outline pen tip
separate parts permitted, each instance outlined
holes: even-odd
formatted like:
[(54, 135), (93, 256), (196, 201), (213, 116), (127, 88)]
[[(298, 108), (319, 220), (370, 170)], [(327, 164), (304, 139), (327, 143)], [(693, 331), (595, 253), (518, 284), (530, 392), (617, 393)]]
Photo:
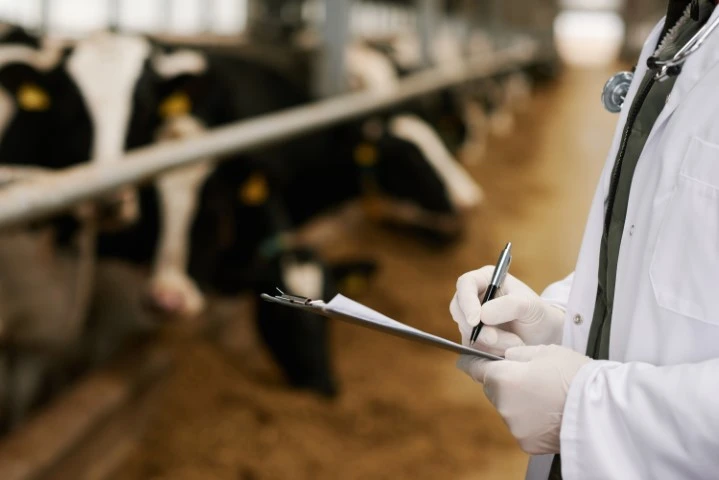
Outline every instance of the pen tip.
[(505, 247), (505, 249), (511, 249), (512, 245), (512, 243), (510, 242), (508, 242)]

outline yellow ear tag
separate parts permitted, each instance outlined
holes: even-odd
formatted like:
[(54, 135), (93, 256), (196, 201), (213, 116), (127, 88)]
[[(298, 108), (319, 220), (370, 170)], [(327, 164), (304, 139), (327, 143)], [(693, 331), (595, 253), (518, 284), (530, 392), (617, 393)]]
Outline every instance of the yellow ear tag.
[(356, 164), (363, 167), (369, 167), (373, 166), (377, 163), (378, 157), (378, 153), (376, 148), (374, 145), (367, 143), (362, 143), (355, 147), (354, 154), (354, 159)]
[(18, 103), (21, 109), (28, 111), (43, 111), (48, 109), (51, 103), (50, 98), (46, 91), (37, 85), (32, 83), (24, 83), (19, 88), (16, 95)]
[(238, 197), (242, 203), (251, 206), (257, 206), (263, 204), (267, 199), (269, 195), (269, 187), (265, 176), (260, 174), (254, 174), (239, 188)]
[(181, 116), (189, 113), (192, 108), (192, 103), (190, 98), (185, 92), (179, 91), (167, 97), (160, 105), (158, 111), (159, 115), (163, 118), (169, 118)]

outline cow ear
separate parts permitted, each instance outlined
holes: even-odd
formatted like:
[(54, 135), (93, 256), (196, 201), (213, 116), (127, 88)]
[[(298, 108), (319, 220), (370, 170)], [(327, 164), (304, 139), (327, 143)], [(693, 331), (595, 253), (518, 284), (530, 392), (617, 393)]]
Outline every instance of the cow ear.
[(151, 57), (151, 68), (158, 78), (157, 94), (160, 100), (158, 114), (163, 118), (170, 118), (182, 116), (190, 113), (193, 107), (190, 93), (184, 87), (188, 76), (198, 76), (207, 71), (207, 59), (200, 53), (190, 49), (170, 50), (157, 47)]
[(207, 58), (201, 53), (197, 51), (189, 49), (180, 49), (172, 51), (163, 51), (162, 49), (156, 48), (151, 58), (152, 67), (156, 74), (165, 80), (169, 80), (184, 75), (200, 75), (206, 72), (208, 68)]

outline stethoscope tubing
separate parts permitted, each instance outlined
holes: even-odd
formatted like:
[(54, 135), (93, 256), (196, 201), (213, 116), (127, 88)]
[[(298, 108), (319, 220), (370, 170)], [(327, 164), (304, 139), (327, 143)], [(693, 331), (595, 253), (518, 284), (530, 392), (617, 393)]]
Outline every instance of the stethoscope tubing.
[[(651, 70), (657, 70), (655, 80), (662, 82), (670, 77), (679, 75), (684, 64), (690, 56), (696, 52), (706, 41), (711, 33), (719, 26), (719, 18), (704, 26), (671, 58), (667, 60), (659, 60), (654, 56), (647, 58), (647, 67)], [(612, 113), (620, 112), (633, 77), (633, 72), (619, 72), (609, 79), (603, 89), (601, 98), (605, 109)]]
[(671, 76), (678, 75), (681, 68), (688, 58), (697, 51), (705, 43), (709, 36), (719, 25), (719, 16), (711, 23), (703, 27), (670, 59), (662, 61), (650, 56), (648, 60), (648, 68), (659, 68), (655, 80), (662, 82)]

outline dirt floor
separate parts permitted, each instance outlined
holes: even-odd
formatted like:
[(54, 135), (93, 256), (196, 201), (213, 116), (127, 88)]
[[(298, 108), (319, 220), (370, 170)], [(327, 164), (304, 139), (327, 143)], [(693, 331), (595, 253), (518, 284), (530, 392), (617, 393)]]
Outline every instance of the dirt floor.
[[(117, 480), (158, 479), (425, 479), (523, 479), (527, 458), (518, 448), (502, 422), (485, 399), (480, 387), (455, 368), (455, 355), (341, 323), (333, 323), (333, 346), (343, 394), (332, 402), (286, 389), (277, 371), (257, 343), (243, 304), (215, 304), (214, 312), (232, 319), (218, 341), (188, 336), (179, 341), (177, 368), (164, 389), (145, 436)], [(538, 91), (528, 111), (520, 115), (512, 138), (492, 140), (487, 157), (470, 170), (485, 190), (486, 202), (471, 218), (465, 240), (449, 250), (437, 251), (365, 224), (348, 222), (343, 242), (335, 242), (326, 254), (339, 257), (370, 252), (380, 260), (381, 272), (360, 301), (399, 320), (452, 339), (459, 337), (447, 310), (458, 274), (494, 261), (507, 240), (514, 243), (512, 272), (537, 290), (571, 272), (581, 240), (585, 218), (617, 117), (603, 112), (598, 95), (610, 71), (568, 71), (554, 84)]]

